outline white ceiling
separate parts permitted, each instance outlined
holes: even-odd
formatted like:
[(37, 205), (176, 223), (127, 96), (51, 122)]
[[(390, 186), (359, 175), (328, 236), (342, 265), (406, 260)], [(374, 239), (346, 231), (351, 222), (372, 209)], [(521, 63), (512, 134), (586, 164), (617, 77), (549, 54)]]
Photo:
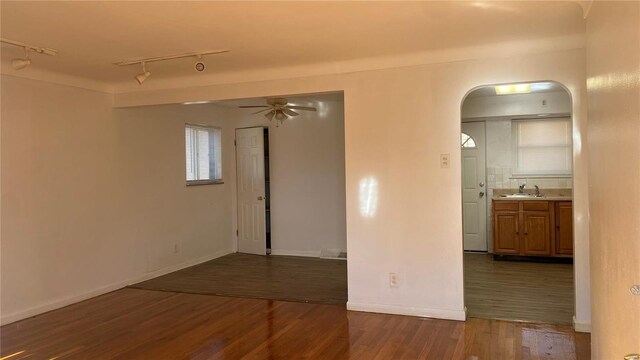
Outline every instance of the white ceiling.
[[(42, 70), (107, 83), (132, 82), (131, 77), (140, 72), (139, 66), (123, 68), (112, 65), (117, 60), (226, 48), (231, 49), (230, 53), (206, 57), (207, 73), (224, 73), (342, 61), (364, 58), (469, 47), (504, 42), (571, 36), (585, 32), (582, 10), (578, 3), (563, 1), (522, 1), (508, 2), (452, 1), (404, 2), (339, 1), (259, 2), (115, 1), (1, 1), (1, 29), (2, 37), (60, 50), (56, 57), (32, 55), (33, 65), (22, 72)], [(183, 59), (148, 65), (153, 74), (149, 82), (156, 78), (174, 78), (194, 75), (193, 60)], [(12, 72), (5, 66), (11, 58), (22, 56), (22, 49), (2, 45), (3, 72)]]

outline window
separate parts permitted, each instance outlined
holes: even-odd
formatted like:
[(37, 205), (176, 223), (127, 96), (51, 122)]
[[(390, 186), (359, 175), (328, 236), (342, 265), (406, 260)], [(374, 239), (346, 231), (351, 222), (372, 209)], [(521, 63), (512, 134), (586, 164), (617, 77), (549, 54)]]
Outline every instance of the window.
[(472, 148), (476, 148), (476, 144), (474, 139), (472, 137), (465, 133), (462, 133), (461, 136), (461, 144), (462, 148), (466, 148), (468, 149)]
[(185, 128), (186, 162), (186, 175), (187, 185), (194, 185), (216, 183), (222, 183), (221, 133), (221, 128), (191, 125), (187, 124)]
[(572, 134), (570, 118), (562, 118), (558, 119), (532, 120), (512, 120), (512, 138), (514, 149), (514, 176), (530, 175), (537, 176), (570, 176), (572, 172)]

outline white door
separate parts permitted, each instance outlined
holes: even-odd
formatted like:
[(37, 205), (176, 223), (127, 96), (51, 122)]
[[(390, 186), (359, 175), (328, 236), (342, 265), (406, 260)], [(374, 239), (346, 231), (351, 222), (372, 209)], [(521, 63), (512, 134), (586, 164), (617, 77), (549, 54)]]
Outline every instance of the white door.
[(236, 166), (238, 209), (238, 252), (264, 255), (266, 254), (265, 199), (264, 144), (263, 128), (236, 129)]
[(464, 251), (487, 251), (486, 227), (487, 223), (487, 204), (485, 171), (486, 167), (485, 160), (485, 122), (472, 122), (470, 123), (462, 123), (462, 188), (463, 212)]

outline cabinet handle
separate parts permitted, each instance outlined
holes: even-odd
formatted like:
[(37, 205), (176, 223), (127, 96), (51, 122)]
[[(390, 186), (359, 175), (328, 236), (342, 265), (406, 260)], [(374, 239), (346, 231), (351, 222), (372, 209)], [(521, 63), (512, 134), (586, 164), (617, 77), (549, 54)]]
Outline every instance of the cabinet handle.
[(528, 234), (528, 232), (525, 232), (526, 237)]
[(519, 232), (516, 232), (516, 235), (519, 235)]

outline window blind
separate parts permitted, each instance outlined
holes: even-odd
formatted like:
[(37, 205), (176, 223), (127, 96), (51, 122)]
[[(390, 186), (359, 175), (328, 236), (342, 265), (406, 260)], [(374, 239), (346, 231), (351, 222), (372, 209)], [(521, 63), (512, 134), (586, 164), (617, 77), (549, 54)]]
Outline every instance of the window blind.
[(540, 176), (571, 175), (572, 171), (572, 135), (570, 118), (562, 118), (558, 119), (530, 120), (513, 120), (512, 125), (512, 138), (514, 142), (515, 153), (514, 175), (536, 175)]

